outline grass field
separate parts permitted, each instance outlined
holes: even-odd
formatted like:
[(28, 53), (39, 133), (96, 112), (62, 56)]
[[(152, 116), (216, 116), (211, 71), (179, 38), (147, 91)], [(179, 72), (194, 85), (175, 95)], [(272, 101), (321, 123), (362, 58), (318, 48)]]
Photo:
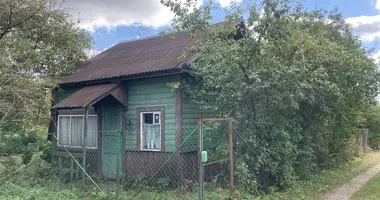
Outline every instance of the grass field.
[(376, 200), (380, 199), (380, 173), (373, 178), (350, 198), (353, 200)]
[[(286, 199), (319, 199), (321, 195), (347, 181), (374, 165), (374, 160), (380, 159), (380, 152), (370, 152), (361, 159), (356, 159), (336, 169), (326, 171), (320, 175), (315, 177), (308, 181), (298, 181), (296, 185), (285, 192), (276, 192), (263, 196), (254, 196), (241, 192), (237, 190), (235, 195), (236, 199), (261, 199), (265, 200)], [(70, 200), (88, 199), (97, 200), (102, 200), (115, 199), (115, 192), (99, 193), (91, 192), (93, 189), (86, 192), (75, 185), (63, 184), (53, 180), (37, 179), (28, 179), (28, 175), (15, 177), (4, 182), (0, 182), (0, 199), (9, 200), (34, 199), (51, 200), (49, 199)], [(149, 191), (145, 190), (134, 199), (136, 199), (175, 200), (173, 199), (188, 200), (199, 199), (196, 193), (184, 195), (184, 192), (172, 191)], [(206, 199), (230, 199), (228, 191), (220, 189), (216, 191), (206, 193)], [(123, 190), (120, 195), (120, 199), (132, 199), (132, 195), (135, 191)], [(379, 184), (380, 178), (378, 175), (378, 181), (373, 184)], [(370, 191), (374, 187), (368, 186)], [(363, 195), (367, 190), (369, 189), (364, 189)]]

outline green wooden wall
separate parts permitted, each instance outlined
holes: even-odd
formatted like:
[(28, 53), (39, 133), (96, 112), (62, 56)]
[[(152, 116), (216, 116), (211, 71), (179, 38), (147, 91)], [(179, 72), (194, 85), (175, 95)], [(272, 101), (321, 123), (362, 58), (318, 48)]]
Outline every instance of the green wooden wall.
[(69, 87), (67, 88), (62, 88), (58, 89), (57, 93), (56, 94), (56, 101), (59, 102), (66, 98), (67, 97), (74, 93), (80, 89), (82, 88), (80, 87)]
[[(200, 109), (200, 105), (194, 102), (190, 96), (186, 95), (186, 93), (182, 93), (182, 105), (183, 133), (183, 139), (194, 130), (194, 128), (198, 126), (198, 119), (201, 118), (211, 118), (218, 117), (218, 115), (212, 111), (205, 111)], [(183, 151), (192, 151), (197, 149), (198, 141), (198, 132), (196, 132), (190, 139), (184, 147)], [(209, 96), (206, 97), (208, 99), (210, 104), (212, 104), (212, 98)]]
[[(176, 145), (176, 125), (175, 112), (176, 114), (175, 105), (175, 92), (168, 87), (168, 83), (176, 81), (174, 74), (169, 76), (165, 76), (139, 79), (130, 80), (125, 82), (128, 94), (128, 107), (126, 110), (126, 149), (129, 151), (136, 151), (137, 146), (136, 142), (136, 116), (136, 108), (141, 107), (164, 107), (165, 121), (165, 151), (170, 152), (175, 151)], [(182, 95), (182, 107), (183, 125), (182, 129), (183, 139), (197, 126), (199, 117), (206, 117), (204, 113), (199, 108), (199, 106), (183, 93)], [(56, 95), (57, 100), (61, 101), (81, 88), (79, 87), (71, 87), (69, 88), (60, 89)], [(189, 150), (196, 149), (197, 137), (193, 137), (187, 146)], [(104, 112), (107, 108), (103, 107)]]
[(164, 76), (160, 77), (157, 77), (141, 79), (131, 80), (127, 82), (128, 94), (128, 108), (126, 112), (127, 127), (126, 144), (126, 149), (132, 151), (136, 150), (137, 146), (136, 142), (136, 107), (153, 107), (160, 106), (164, 107), (165, 127), (165, 151), (170, 152), (175, 151), (176, 145), (176, 130), (175, 107), (175, 93), (168, 86), (168, 82), (175, 82), (175, 76)]
[[(74, 93), (81, 89), (83, 87), (68, 87), (66, 88), (62, 88), (58, 89), (57, 93), (55, 95), (56, 101), (57, 103), (63, 100)], [(76, 109), (71, 109), (71, 111), (75, 111), (79, 112), (82, 111), (84, 115), (84, 109), (82, 108), (78, 108)], [(90, 112), (95, 112), (93, 107), (92, 105), (89, 109)]]
[[(185, 139), (187, 135), (191, 133), (194, 129), (194, 128), (198, 126), (198, 119), (202, 117), (202, 113), (197, 104), (192, 101), (190, 97), (186, 96), (186, 94), (182, 93), (182, 114), (183, 126), (182, 131), (183, 137), (181, 138)], [(198, 131), (190, 138), (189, 138), (188, 142), (184, 145), (183, 150), (184, 151), (192, 151), (197, 149)]]
[(202, 116), (202, 112), (200, 111), (199, 106), (195, 103), (188, 97), (184, 94), (182, 94), (182, 106), (183, 124), (183, 128), (190, 129), (198, 124), (198, 119)]

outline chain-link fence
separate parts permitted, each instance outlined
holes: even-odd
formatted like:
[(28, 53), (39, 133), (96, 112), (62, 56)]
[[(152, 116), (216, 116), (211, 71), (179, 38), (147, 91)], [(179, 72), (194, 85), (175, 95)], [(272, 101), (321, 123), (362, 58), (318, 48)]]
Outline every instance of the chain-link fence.
[[(123, 131), (106, 131), (98, 132), (96, 144), (90, 142), (91, 146), (84, 150), (83, 146), (74, 147), (66, 145), (56, 136), (57, 145), (54, 155), (54, 165), (58, 168), (60, 179), (66, 183), (79, 182), (89, 186), (98, 191), (115, 191), (117, 198), (120, 194), (139, 199), (149, 199), (156, 195), (170, 199), (176, 199), (187, 196), (198, 199), (211, 199), (217, 195), (223, 194), (224, 198), (234, 198), (234, 184), (239, 183), (235, 180), (234, 166), (233, 162), (236, 146), (243, 144), (249, 147), (247, 143), (232, 127), (232, 119), (227, 118), (217, 119), (200, 119), (198, 125), (185, 128), (165, 129), (165, 134), (161, 134), (163, 130), (153, 126), (142, 127), (141, 129), (130, 129)], [(166, 133), (173, 133), (173, 136)]]
[[(52, 157), (48, 159), (42, 156), (45, 164), (42, 169), (37, 158), (33, 167), (25, 164), (22, 170), (25, 175), (38, 168), (38, 178), (45, 177), (51, 184), (56, 180), (63, 187), (70, 190), (81, 191), (86, 195), (95, 193), (106, 194), (114, 199), (119, 197), (137, 199), (226, 199), (234, 197), (234, 188), (244, 183), (235, 172), (236, 165), (234, 162), (235, 158), (240, 159), (236, 149), (239, 145), (245, 145), (247, 150), (252, 151), (247, 143), (232, 127), (232, 119), (200, 119), (197, 125), (186, 127), (167, 127), (159, 129), (153, 126), (134, 129), (107, 131), (89, 131), (85, 141), (83, 130), (77, 131), (73, 130), (67, 131), (71, 134), (52, 134)], [(2, 139), (7, 139), (7, 145), (12, 140), (10, 136)], [(26, 135), (24, 141), (29, 141), (31, 137)], [(5, 180), (11, 180), (17, 171)], [(51, 170), (47, 170), (47, 166), (51, 166)], [(22, 180), (29, 175), (22, 176)], [(28, 152), (25, 148), (22, 152)]]
[(368, 129), (357, 129), (356, 140), (356, 144), (359, 152), (360, 151), (366, 152), (368, 145)]
[(205, 198), (209, 194), (219, 190), (231, 190), (231, 196), (233, 193), (233, 180), (234, 176), (233, 169), (233, 152), (232, 129), (232, 119), (217, 118), (215, 119), (199, 119), (200, 133), (199, 145), (204, 158), (207, 154), (207, 159), (202, 159), (200, 165), (200, 170), (199, 179), (201, 192), (199, 193), (200, 199)]
[(118, 197), (120, 192), (127, 193), (128, 196), (142, 198), (153, 193), (160, 193), (164, 194), (170, 192), (177, 195), (191, 195), (197, 192), (196, 186), (198, 174), (198, 149), (197, 145), (198, 131), (198, 126), (194, 126), (186, 128), (182, 128), (178, 134), (179, 129), (165, 129), (165, 133), (178, 133), (172, 137), (167, 134), (161, 134), (161, 130), (154, 127), (148, 127), (140, 129), (129, 129), (125, 131), (102, 131), (98, 133), (96, 146), (92, 145), (84, 150), (84, 146), (73, 146), (65, 145), (66, 141), (62, 141), (59, 136), (54, 136), (57, 142), (54, 154), (54, 166), (58, 168), (60, 180), (66, 183), (71, 183), (80, 182), (99, 191), (115, 191)]
[(74, 183), (81, 182), (84, 186), (89, 185), (90, 187), (95, 186), (94, 189), (99, 191), (110, 190), (119, 191), (120, 181), (122, 177), (122, 161), (123, 157), (122, 146), (122, 131), (103, 131), (98, 133), (95, 142), (90, 142), (86, 148), (83, 142), (72, 142), (73, 138), (77, 139), (80, 137), (71, 137), (77, 133), (70, 132), (71, 138), (67, 139), (59, 136), (54, 135), (53, 145), (55, 146), (53, 154), (53, 167), (57, 169), (59, 180), (64, 183)]

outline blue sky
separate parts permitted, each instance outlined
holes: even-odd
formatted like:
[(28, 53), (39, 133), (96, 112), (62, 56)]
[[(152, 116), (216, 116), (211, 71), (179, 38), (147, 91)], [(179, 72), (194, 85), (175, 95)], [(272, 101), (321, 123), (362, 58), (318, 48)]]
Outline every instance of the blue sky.
[[(76, 18), (81, 18), (80, 26), (90, 31), (94, 41), (93, 52), (98, 52), (110, 47), (124, 40), (131, 40), (141, 36), (155, 35), (164, 29), (169, 25), (173, 15), (170, 11), (159, 3), (160, 0), (87, 0), (67, 0), (67, 6), (71, 8), (72, 15)], [(330, 10), (337, 6), (342, 14), (353, 27), (355, 32), (361, 39), (364, 47), (375, 47), (374, 57), (380, 56), (380, 45), (378, 45), (380, 38), (380, 0), (305, 0), (305, 7), (308, 9), (325, 9)], [(224, 19), (224, 12), (221, 7), (228, 7), (230, 0), (213, 0), (219, 5), (220, 10), (214, 11), (213, 15), (216, 21)], [(197, 5), (200, 6), (203, 0), (198, 0)], [(243, 0), (235, 0), (240, 2)]]

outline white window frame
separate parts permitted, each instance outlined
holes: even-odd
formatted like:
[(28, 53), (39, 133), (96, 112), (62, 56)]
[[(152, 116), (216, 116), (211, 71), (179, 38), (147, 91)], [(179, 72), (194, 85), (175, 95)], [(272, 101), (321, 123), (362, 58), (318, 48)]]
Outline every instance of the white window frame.
[[(162, 128), (161, 115), (161, 111), (143, 111), (145, 112), (140, 112), (140, 150), (145, 151), (158, 151), (158, 152), (162, 150)], [(160, 149), (144, 149), (143, 146), (143, 139), (142, 141), (143, 135), (143, 115), (145, 114), (149, 114), (152, 113), (153, 115), (153, 125), (160, 125), (159, 132), (160, 140), (159, 138), (160, 145)], [(155, 123), (154, 115), (157, 114), (159, 115), (159, 123)]]
[[(60, 138), (59, 132), (60, 128), (59, 126), (60, 124), (60, 117), (70, 117), (70, 129), (69, 140), (71, 144), (71, 117), (83, 117), (83, 121), (85, 116), (86, 115), (58, 115), (57, 132), (57, 138)], [(64, 145), (59, 144), (58, 140), (57, 142), (57, 146), (60, 146), (72, 148), (83, 148), (82, 146), (78, 146)], [(96, 134), (96, 140), (95, 147), (87, 147), (87, 149), (97, 149), (98, 145), (98, 134)], [(89, 114), (88, 117), (93, 116), (91, 117), (96, 117), (96, 121), (98, 120), (98, 116), (95, 114)], [(82, 131), (82, 140), (84, 137), (84, 124), (83, 122)]]

